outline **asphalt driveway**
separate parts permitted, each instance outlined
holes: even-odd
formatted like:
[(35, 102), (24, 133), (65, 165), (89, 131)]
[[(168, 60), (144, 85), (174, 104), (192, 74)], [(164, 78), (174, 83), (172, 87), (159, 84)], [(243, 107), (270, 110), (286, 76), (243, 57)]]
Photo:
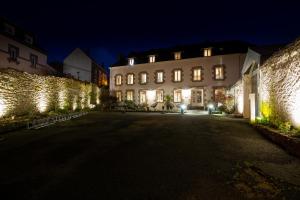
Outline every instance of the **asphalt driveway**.
[(101, 199), (105, 200), (118, 199), (138, 200), (143, 199), (177, 199), (184, 200), (209, 199), (300, 199), (300, 160), (288, 154), (280, 148), (262, 137), (243, 120), (210, 116), (149, 113), (99, 113), (95, 112), (81, 118), (38, 130), (25, 130), (4, 135), (5, 141), (0, 142), (0, 199)]

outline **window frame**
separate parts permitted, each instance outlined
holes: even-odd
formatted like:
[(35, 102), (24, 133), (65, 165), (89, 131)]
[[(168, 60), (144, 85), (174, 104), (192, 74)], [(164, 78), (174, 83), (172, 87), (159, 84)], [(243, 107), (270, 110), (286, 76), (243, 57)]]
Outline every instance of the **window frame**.
[[(161, 103), (165, 102), (164, 101), (164, 90), (160, 89), (156, 90), (156, 102)], [(158, 99), (159, 95), (158, 96), (159, 92), (163, 93), (162, 94), (162, 99), (160, 100)]]
[[(173, 69), (172, 74), (173, 78), (172, 76), (172, 81), (175, 83), (179, 83), (183, 81), (183, 70), (180, 68), (175, 68), (177, 69)], [(179, 80), (174, 79), (178, 76), (176, 76), (176, 72), (177, 72), (180, 71), (180, 80)]]
[[(148, 72), (144, 71), (140, 72), (139, 73), (139, 84), (141, 85), (145, 85), (149, 83), (149, 76)], [(142, 76), (145, 75), (146, 75), (146, 82), (142, 82)]]
[[(157, 84), (161, 84), (165, 82), (165, 71), (163, 70), (157, 70), (153, 73), (156, 73), (154, 74), (155, 76), (155, 83)], [(161, 73), (162, 73), (162, 81), (158, 81), (158, 74)]]
[[(217, 81), (222, 81), (226, 79), (226, 66), (224, 65), (217, 65), (213, 66), (213, 79)], [(218, 68), (222, 68), (222, 75), (221, 79), (220, 77), (217, 77), (217, 70)]]
[[(147, 104), (147, 91), (145, 90), (140, 90), (139, 93), (139, 104)], [(144, 93), (145, 97), (145, 102), (141, 102), (141, 93)]]
[(155, 63), (156, 61), (156, 55), (149, 55), (149, 63)]
[(205, 48), (204, 51), (203, 56), (206, 57), (211, 57), (212, 55), (212, 48)]
[[(9, 44), (8, 47), (9, 60), (13, 61), (17, 61), (17, 60), (19, 56), (19, 48), (13, 45)], [(11, 50), (15, 50), (15, 55), (13, 58), (12, 53), (13, 51)]]
[[(127, 73), (126, 76), (126, 85), (134, 85), (134, 81), (135, 83), (134, 79), (135, 77), (134, 78), (134, 73)], [(129, 77), (131, 77), (132, 75), (132, 79), (130, 83), (129, 82)]]
[[(38, 56), (33, 54), (30, 54), (30, 57), (31, 67), (37, 68), (36, 67), (38, 64)], [(35, 58), (35, 64), (33, 61)]]
[[(182, 89), (174, 89), (173, 94), (173, 102), (176, 103), (181, 103), (182, 101)], [(178, 97), (175, 95), (175, 93), (180, 94), (180, 101), (176, 101), (178, 100)], [(176, 98), (174, 97), (176, 96)], [(178, 91), (180, 92), (177, 92)]]
[[(126, 90), (126, 100), (129, 101), (134, 101), (134, 90)], [(132, 99), (128, 99), (128, 93), (131, 92), (132, 94)]]
[[(115, 85), (117, 86), (121, 86), (123, 84), (123, 80), (121, 79), (123, 79), (122, 74), (116, 74), (115, 77)], [(120, 84), (118, 84), (118, 77), (120, 77)]]
[[(199, 66), (195, 67), (194, 66), (191, 70), (191, 77), (192, 75), (191, 80), (193, 82), (199, 82), (203, 81), (204, 77), (203, 72), (203, 67)], [(198, 80), (195, 79), (195, 70), (200, 70), (200, 79)]]
[[(117, 100), (117, 102), (121, 102), (123, 98), (122, 97), (122, 91), (121, 90), (117, 90), (115, 93)], [(118, 94), (119, 92), (120, 96), (118, 98)]]

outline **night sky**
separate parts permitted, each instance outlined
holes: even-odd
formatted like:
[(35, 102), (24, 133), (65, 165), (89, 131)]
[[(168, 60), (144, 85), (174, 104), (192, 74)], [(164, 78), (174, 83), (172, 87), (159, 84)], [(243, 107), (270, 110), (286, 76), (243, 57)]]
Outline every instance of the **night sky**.
[(45, 0), (38, 3), (27, 1), (7, 1), (1, 4), (0, 12), (2, 16), (22, 27), (35, 33), (41, 46), (49, 53), (49, 61), (61, 61), (73, 49), (77, 47), (90, 50), (91, 54), (99, 63), (103, 63), (107, 66), (115, 62), (120, 53), (126, 54), (132, 51), (138, 51), (171, 46), (182, 44), (199, 43), (205, 41), (242, 40), (258, 44), (284, 43), (292, 41), (300, 36), (300, 18), (299, 5), (294, 1), (265, 1), (261, 0), (233, 1), (217, 1), (209, 0), (205, 2), (184, 0), (180, 1), (141, 1), (116, 1), (112, 0), (104, 2), (99, 1), (95, 3), (89, 0), (79, 1), (51, 1)]

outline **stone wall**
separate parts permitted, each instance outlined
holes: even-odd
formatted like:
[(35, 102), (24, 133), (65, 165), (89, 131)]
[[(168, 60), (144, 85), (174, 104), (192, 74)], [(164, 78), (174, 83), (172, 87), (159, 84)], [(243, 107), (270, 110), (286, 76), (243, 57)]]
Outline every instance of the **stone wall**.
[(261, 68), (261, 83), (260, 87), (261, 93), (261, 101), (260, 110), (263, 117), (269, 118), (272, 123), (276, 125), (283, 122), (290, 122), (296, 127), (300, 128), (300, 38), (293, 43), (288, 46), (275, 54), (264, 63)]
[(18, 116), (38, 113), (42, 113), (54, 110), (75, 110), (94, 107), (95, 105), (99, 103), (100, 90), (96, 85), (82, 82), (76, 80), (50, 76), (40, 76), (17, 71), (10, 69), (0, 70), (0, 117)]

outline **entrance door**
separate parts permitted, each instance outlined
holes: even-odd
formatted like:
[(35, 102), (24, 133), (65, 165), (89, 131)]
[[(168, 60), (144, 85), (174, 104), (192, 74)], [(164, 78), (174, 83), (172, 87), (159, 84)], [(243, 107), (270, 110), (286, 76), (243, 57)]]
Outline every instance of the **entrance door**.
[(203, 106), (203, 89), (192, 89), (191, 96), (191, 105), (194, 107), (199, 107)]

